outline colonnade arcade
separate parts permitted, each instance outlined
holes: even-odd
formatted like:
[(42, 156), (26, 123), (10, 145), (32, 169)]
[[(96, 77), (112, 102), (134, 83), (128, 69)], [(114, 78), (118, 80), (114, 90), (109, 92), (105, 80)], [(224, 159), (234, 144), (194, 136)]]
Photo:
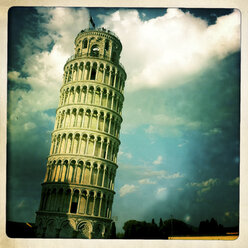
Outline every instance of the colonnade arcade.
[(113, 91), (115, 90), (110, 89), (100, 86), (96, 86), (88, 85), (90, 86), (74, 84), (76, 85), (73, 85), (67, 86), (62, 89), (61, 90), (61, 95), (60, 100), (59, 107), (70, 104), (86, 104), (99, 106), (103, 108), (107, 108), (110, 110), (117, 112), (119, 114), (121, 114), (121, 111), (123, 103), (124, 97), (120, 93)]
[(83, 81), (94, 80), (94, 82), (98, 82), (107, 85), (111, 86), (120, 92), (123, 93), (123, 92), (125, 85), (124, 83), (126, 79), (126, 75), (124, 73), (123, 69), (119, 70), (117, 66), (105, 64), (98, 62), (94, 62), (94, 59), (93, 61), (81, 62), (71, 63), (66, 66), (64, 70), (65, 70), (63, 77), (63, 83), (66, 84), (77, 81)]
[(107, 133), (118, 138), (122, 119), (120, 116), (110, 112), (105, 112), (101, 110), (88, 107), (87, 108), (77, 107), (72, 107), (64, 109), (63, 108), (58, 111), (57, 112), (55, 124), (55, 130), (71, 128), (79, 128), (95, 130)]
[(45, 178), (43, 183), (50, 183), (54, 182), (88, 185), (105, 188), (109, 190), (114, 190), (114, 182), (116, 173), (117, 165), (109, 163), (98, 161), (92, 161), (88, 160), (84, 161), (80, 159), (78, 162), (74, 159), (69, 160), (69, 159), (59, 159), (49, 161), (47, 165), (47, 169)]
[(101, 191), (89, 189), (72, 188), (68, 188), (68, 186), (60, 186), (58, 187), (48, 188), (44, 188), (42, 192), (42, 200), (40, 203), (40, 207), (39, 211), (45, 211), (61, 213), (67, 213), (83, 215), (87, 215), (106, 218), (110, 218), (112, 209), (113, 193), (104, 193)]
[(50, 156), (58, 154), (64, 154), (83, 155), (102, 158), (103, 159), (109, 160), (116, 163), (117, 159), (117, 155), (119, 148), (120, 141), (118, 139), (107, 137), (97, 136), (93, 134), (81, 133), (77, 132), (73, 133), (71, 132), (66, 133), (64, 132), (61, 134), (56, 134), (53, 136), (50, 153)]

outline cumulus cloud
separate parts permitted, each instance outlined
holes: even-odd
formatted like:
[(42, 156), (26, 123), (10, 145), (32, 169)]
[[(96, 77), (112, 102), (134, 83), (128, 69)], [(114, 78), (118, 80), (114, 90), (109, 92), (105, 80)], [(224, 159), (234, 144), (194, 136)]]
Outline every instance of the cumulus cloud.
[(158, 188), (156, 192), (158, 194), (160, 194), (167, 190), (167, 188), (165, 187), (160, 187), (162, 188)]
[[(206, 21), (195, 17), (189, 13), (185, 13), (179, 9), (169, 8), (164, 15), (145, 21), (141, 21), (138, 11), (134, 10), (119, 10), (109, 15), (99, 15), (99, 18), (104, 22), (103, 26), (112, 30), (119, 36), (123, 44), (122, 61), (126, 68), (128, 76), (127, 87), (130, 91), (145, 87), (152, 87), (171, 86), (182, 82), (182, 78), (196, 72), (207, 66), (212, 57), (221, 59), (231, 53), (240, 50), (240, 15), (239, 11), (235, 11), (231, 14), (217, 18), (216, 24), (209, 26)], [(183, 83), (188, 82), (184, 78)]]
[(144, 130), (145, 132), (146, 133), (151, 134), (157, 131), (156, 130), (156, 129), (154, 125), (149, 125), (149, 127)]
[(126, 157), (126, 158), (131, 159), (133, 157), (131, 153), (129, 152), (118, 151), (120, 152), (118, 153), (120, 157), (121, 156)]
[(164, 200), (167, 195), (168, 191), (167, 193), (167, 188), (165, 187), (159, 187), (161, 188), (157, 188), (156, 193), (156, 195), (155, 195), (158, 201), (159, 200)]
[(188, 142), (187, 140), (183, 141), (182, 143), (178, 144), (179, 149), (180, 148), (186, 145)]
[(119, 192), (120, 196), (121, 197), (126, 196), (124, 195), (129, 194), (136, 191), (137, 189), (138, 188), (134, 185), (125, 184), (125, 185), (121, 187)]
[(217, 185), (219, 181), (219, 179), (215, 178), (210, 178), (210, 179), (198, 183), (194, 182), (190, 183), (189, 185), (193, 187), (199, 188), (199, 190), (197, 190), (197, 194), (200, 195), (203, 193), (210, 191), (213, 187)]
[(162, 163), (163, 159), (163, 158), (160, 154), (155, 161), (153, 161), (154, 166), (155, 165), (158, 165)]
[(191, 220), (191, 216), (190, 215), (186, 215), (184, 218), (185, 222), (187, 222), (187, 223)]
[(222, 132), (223, 131), (219, 128), (212, 128), (214, 129), (210, 129), (209, 131), (204, 133), (204, 135), (208, 136), (211, 135), (221, 134)]
[(187, 120), (184, 118), (177, 116), (170, 116), (166, 113), (162, 113), (164, 114), (156, 114), (152, 116), (149, 120), (152, 124), (148, 126), (149, 127), (145, 129), (145, 132), (150, 134), (155, 133), (159, 133), (161, 130), (158, 129), (158, 125), (163, 126), (169, 126), (173, 127), (174, 126), (178, 126), (182, 125), (193, 129), (197, 128), (201, 125), (200, 122), (191, 122)]
[(163, 170), (156, 170), (156, 171), (154, 170), (148, 169), (141, 173), (145, 176), (150, 177), (154, 177), (158, 179), (172, 179), (181, 178), (185, 176), (179, 172), (171, 174), (170, 175), (167, 171)]
[(30, 130), (35, 128), (36, 126), (36, 124), (32, 122), (28, 122), (24, 124), (24, 129), (26, 130)]
[[(119, 10), (109, 15), (100, 15), (99, 17), (103, 22), (102, 26), (113, 30), (120, 38), (123, 44), (122, 61), (126, 68), (128, 76), (126, 84), (129, 89), (133, 90), (145, 87), (157, 87), (175, 84), (175, 80), (179, 82), (178, 78), (196, 72), (206, 65), (212, 57), (222, 58), (239, 49), (239, 33), (240, 15), (238, 11), (226, 16), (219, 17), (215, 25), (208, 26), (206, 22), (180, 10), (169, 8), (164, 15), (145, 21), (141, 20), (137, 10)], [(23, 42), (18, 51), (23, 60), (21, 71), (9, 71), (8, 76), (10, 83), (30, 85), (30, 90), (26, 92), (20, 89), (11, 92), (9, 98), (12, 104), (8, 107), (12, 119), (26, 115), (31, 112), (42, 111), (57, 107), (63, 72), (63, 66), (66, 61), (74, 52), (73, 41), (80, 30), (88, 27), (89, 13), (87, 9), (81, 8), (37, 8), (40, 20), (39, 28), (43, 31), (38, 36), (34, 37), (29, 33), (25, 33), (22, 38)], [(164, 126), (186, 125), (191, 128), (197, 128), (201, 123), (189, 121), (177, 116), (171, 116), (167, 114), (156, 114), (152, 116), (150, 125), (146, 132), (148, 133), (165, 132), (157, 127)], [(131, 158), (132, 154), (127, 154), (127, 158)]]
[(140, 182), (138, 183), (143, 184), (156, 184), (156, 182), (155, 181), (151, 181), (149, 178), (145, 178), (138, 181)]
[[(137, 118), (135, 119), (136, 123), (134, 124), (141, 123), (149, 123), (148, 127), (144, 129), (145, 133), (150, 134), (158, 134), (162, 136), (167, 135), (168, 135), (168, 133), (172, 134), (175, 136), (182, 134), (178, 131), (177, 127), (183, 126), (188, 129), (193, 130), (197, 129), (201, 127), (201, 122), (197, 121), (191, 121), (184, 117), (180, 116), (171, 115), (171, 113), (166, 112), (169, 110), (162, 110), (160, 111), (164, 111), (164, 113), (156, 114), (149, 112), (143, 113), (141, 118)], [(166, 126), (167, 128), (164, 127)]]
[(219, 181), (218, 180), (217, 178), (211, 178), (205, 181), (200, 182), (200, 183), (193, 182), (189, 185), (196, 187), (207, 187), (217, 185), (215, 184)]
[[(68, 57), (72, 55), (74, 51), (73, 42), (78, 32), (82, 29), (87, 27), (89, 16), (88, 10), (84, 9), (62, 8), (37, 8), (37, 11), (41, 19), (39, 27), (42, 31), (38, 37), (33, 37), (30, 33), (23, 34), (22, 45), (18, 51), (23, 59), (23, 64), (20, 71), (9, 71), (8, 74), (10, 85), (14, 84), (23, 84), (31, 86), (29, 91), (24, 91), (20, 89), (12, 90), (9, 94), (9, 100), (11, 103), (9, 106), (10, 119), (14, 120), (23, 116), (27, 119), (30, 112), (44, 111), (52, 108), (56, 108), (58, 104), (59, 94), (59, 89), (62, 84), (63, 67)], [(22, 124), (15, 127), (25, 125), (24, 128), (30, 128), (30, 124)], [(48, 116), (42, 115), (46, 118)]]
[(183, 175), (178, 172), (177, 173), (171, 174), (164, 177), (164, 178), (169, 179), (173, 179), (185, 177)]

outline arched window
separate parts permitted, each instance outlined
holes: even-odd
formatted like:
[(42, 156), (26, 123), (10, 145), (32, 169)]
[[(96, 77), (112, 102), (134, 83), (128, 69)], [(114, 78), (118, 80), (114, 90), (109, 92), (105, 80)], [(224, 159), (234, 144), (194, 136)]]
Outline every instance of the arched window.
[(78, 202), (79, 196), (79, 192), (80, 191), (76, 190), (73, 195), (72, 199), (70, 212), (72, 213), (76, 213), (77, 212)]
[(109, 49), (109, 40), (106, 40), (105, 43), (105, 50), (108, 51)]
[(117, 56), (115, 51), (113, 51), (112, 54), (111, 59), (113, 62), (117, 62)]
[(97, 46), (96, 44), (92, 46), (91, 49), (91, 56), (98, 57), (99, 55), (99, 49), (98, 44)]
[(96, 76), (96, 73), (97, 65), (98, 64), (94, 63), (91, 71), (91, 75), (90, 80), (95, 80)]
[(83, 49), (86, 48), (87, 48), (87, 43), (88, 43), (87, 39), (84, 39), (83, 42)]

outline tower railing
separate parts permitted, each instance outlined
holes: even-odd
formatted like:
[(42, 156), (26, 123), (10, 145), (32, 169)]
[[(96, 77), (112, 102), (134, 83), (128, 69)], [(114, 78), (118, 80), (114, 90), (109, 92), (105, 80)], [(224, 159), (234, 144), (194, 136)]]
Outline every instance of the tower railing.
[(100, 27), (102, 28), (89, 28), (81, 30), (81, 32), (77, 35), (76, 39), (77, 39), (79, 35), (85, 32), (99, 31), (104, 32), (113, 36), (119, 40), (120, 40), (118, 36), (113, 32), (104, 28), (105, 27)]
[(68, 58), (65, 64), (66, 64), (71, 61), (77, 58), (97, 58), (110, 60), (111, 62), (116, 63), (125, 71), (124, 67), (121, 63), (116, 61), (109, 56), (108, 56), (104, 54), (99, 54), (96, 56), (95, 54), (87, 53), (78, 53), (73, 55)]

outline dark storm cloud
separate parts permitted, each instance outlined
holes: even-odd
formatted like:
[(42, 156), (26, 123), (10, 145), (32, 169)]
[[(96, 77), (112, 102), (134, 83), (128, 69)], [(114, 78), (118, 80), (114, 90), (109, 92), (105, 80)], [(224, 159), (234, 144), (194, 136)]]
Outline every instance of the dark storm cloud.
[[(195, 130), (181, 130), (183, 134), (184, 139), (188, 141), (187, 147), (189, 146), (183, 167), (187, 167), (188, 174), (182, 191), (173, 190), (164, 202), (155, 203), (153, 207), (144, 215), (159, 218), (168, 218), (171, 213), (178, 218), (183, 218), (184, 215), (190, 215), (193, 223), (196, 224), (201, 220), (213, 217), (217, 219), (225, 225), (237, 225), (238, 221), (239, 199), (238, 186), (235, 187), (235, 178), (239, 177), (239, 164), (237, 163), (239, 155), (239, 124), (240, 118), (239, 114), (240, 106), (240, 53), (235, 53), (211, 67), (206, 71), (196, 76), (192, 79), (192, 83), (168, 91), (164, 98), (164, 103), (170, 111), (184, 117), (191, 121), (196, 121), (202, 124)], [(203, 186), (205, 181), (206, 186), (209, 179), (217, 182), (209, 188)]]
[(218, 17), (230, 14), (233, 12), (233, 9), (220, 9), (200, 8), (202, 9), (196, 8), (189, 8), (191, 9), (185, 8), (179, 8), (184, 12), (188, 12), (195, 16), (207, 21), (208, 25), (212, 25), (215, 24)]
[[(238, 190), (236, 187), (235, 192), (231, 192), (234, 188), (229, 187), (226, 185), (222, 185), (222, 182), (220, 182), (208, 191), (202, 193), (199, 197), (199, 194), (189, 186), (185, 186), (184, 190), (179, 191), (175, 188), (170, 190), (166, 200), (162, 200), (153, 205), (144, 215), (143, 218), (149, 219), (154, 218), (158, 220), (160, 218), (165, 219), (169, 219), (172, 214), (174, 218), (179, 219), (185, 221), (185, 216), (190, 216), (190, 220), (189, 223), (193, 225), (198, 226), (201, 220), (205, 220), (214, 217), (220, 223), (226, 226), (234, 226), (238, 224)], [(226, 218), (226, 213), (230, 213), (229, 212), (234, 214), (228, 218)], [(229, 194), (224, 191), (228, 191), (229, 189)]]
[[(24, 60), (26, 56), (20, 56), (20, 49), (24, 44), (25, 36), (33, 36), (39, 28), (38, 21), (37, 12), (35, 8), (29, 7), (13, 7), (9, 9), (8, 16), (8, 70), (14, 70), (21, 71), (21, 67), (23, 66)], [(30, 49), (25, 51), (29, 53), (34, 52), (34, 48)], [(29, 54), (24, 54), (27, 55)]]
[(202, 124), (202, 133), (187, 133), (185, 138), (195, 139), (191, 154), (189, 154), (192, 159), (192, 163), (197, 164), (202, 164), (202, 166), (196, 166), (201, 174), (212, 173), (217, 175), (230, 177), (235, 170), (236, 176), (238, 172), (235, 162), (235, 158), (239, 156), (239, 122), (240, 118), (239, 114), (240, 106), (240, 72), (239, 68), (240, 56), (238, 52), (237, 54), (231, 55), (220, 63), (201, 75), (197, 80), (197, 88), (192, 83), (191, 88), (183, 90), (186, 98), (182, 97), (180, 101), (185, 101), (183, 109), (176, 108), (182, 115), (194, 121), (200, 121)]
[(8, 91), (20, 89), (25, 91), (27, 92), (31, 90), (31, 85), (24, 83), (19, 83), (8, 81), (7, 88), (8, 86)]
[[(50, 132), (52, 128), (52, 123), (44, 118), (41, 112), (34, 113), (30, 113), (29, 120), (32, 121), (33, 125), (26, 125), (28, 120), (20, 118), (19, 120), (9, 121), (8, 143), (7, 148), (7, 159), (8, 163), (7, 172), (7, 219), (17, 221), (34, 221), (35, 213), (38, 209), (41, 189), (40, 185), (44, 178), (46, 167), (46, 159), (49, 152), (50, 142)], [(15, 125), (12, 128), (11, 125)]]

